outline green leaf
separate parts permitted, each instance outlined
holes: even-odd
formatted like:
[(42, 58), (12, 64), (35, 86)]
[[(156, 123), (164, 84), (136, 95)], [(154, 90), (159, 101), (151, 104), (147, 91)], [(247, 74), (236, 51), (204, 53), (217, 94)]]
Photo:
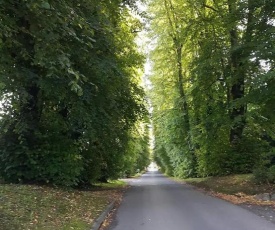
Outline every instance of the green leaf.
[(5, 88), (6, 84), (1, 82), (0, 83), (0, 90)]
[(41, 7), (44, 9), (50, 10), (51, 8), (50, 4), (47, 2), (45, 1), (41, 3)]

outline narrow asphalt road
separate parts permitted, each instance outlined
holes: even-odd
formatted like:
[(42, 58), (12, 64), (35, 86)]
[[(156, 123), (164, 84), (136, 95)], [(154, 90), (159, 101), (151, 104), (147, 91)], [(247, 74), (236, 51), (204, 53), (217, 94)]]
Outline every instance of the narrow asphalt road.
[(148, 172), (138, 179), (133, 180), (129, 183), (133, 186), (126, 193), (121, 205), (118, 209), (116, 215), (108, 230), (275, 230), (275, 225), (248, 211), (240, 207), (216, 198), (208, 196), (198, 191), (194, 190), (191, 186), (179, 184), (165, 177), (161, 174), (157, 172)]

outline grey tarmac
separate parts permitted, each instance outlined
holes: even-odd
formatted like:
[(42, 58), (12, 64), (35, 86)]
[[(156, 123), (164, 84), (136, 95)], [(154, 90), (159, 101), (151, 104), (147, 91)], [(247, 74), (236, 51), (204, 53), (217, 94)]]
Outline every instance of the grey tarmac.
[(148, 172), (138, 179), (130, 181), (131, 187), (127, 192), (108, 230), (275, 230), (275, 225), (247, 210), (227, 202), (204, 194), (187, 185), (180, 184), (167, 178), (158, 172)]

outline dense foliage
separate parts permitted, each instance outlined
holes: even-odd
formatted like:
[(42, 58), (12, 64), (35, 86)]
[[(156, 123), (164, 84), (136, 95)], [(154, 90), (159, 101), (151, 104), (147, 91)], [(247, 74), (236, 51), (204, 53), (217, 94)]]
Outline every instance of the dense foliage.
[[(140, 124), (146, 117), (143, 90), (139, 87), (140, 79), (139, 70), (142, 66), (144, 58), (137, 50), (137, 46), (134, 41), (137, 29), (141, 26), (140, 22), (128, 12), (134, 1), (117, 0), (111, 1), (83, 0), (79, 1), (67, 0), (58, 1), (48, 0), (6, 0), (0, 2), (0, 92), (2, 104), (2, 110), (0, 122), (0, 174), (8, 181), (39, 181), (67, 185), (75, 185), (98, 180), (105, 181), (109, 178), (115, 178), (127, 171), (133, 172), (137, 169), (143, 169), (148, 163), (148, 154), (147, 143), (148, 129)], [(142, 126), (142, 131), (136, 131)]]
[(153, 121), (155, 137), (155, 159), (162, 168), (167, 173), (182, 177), (216, 175), (251, 172), (255, 168), (263, 168), (270, 167), (275, 164), (274, 145), (275, 135), (274, 131), (275, 111), (275, 76), (274, 72), (275, 52), (275, 1), (247, 0), (150, 0), (151, 38), (154, 39), (155, 46), (151, 56), (153, 67), (151, 78), (154, 88), (150, 91), (154, 109), (153, 114)]

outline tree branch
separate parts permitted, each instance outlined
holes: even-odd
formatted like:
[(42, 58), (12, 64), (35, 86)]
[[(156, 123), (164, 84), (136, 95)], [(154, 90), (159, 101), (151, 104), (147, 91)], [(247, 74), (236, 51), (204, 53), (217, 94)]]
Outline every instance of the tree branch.
[(212, 10), (216, 12), (217, 12), (219, 11), (214, 8), (214, 7), (204, 4), (203, 5), (203, 6)]

